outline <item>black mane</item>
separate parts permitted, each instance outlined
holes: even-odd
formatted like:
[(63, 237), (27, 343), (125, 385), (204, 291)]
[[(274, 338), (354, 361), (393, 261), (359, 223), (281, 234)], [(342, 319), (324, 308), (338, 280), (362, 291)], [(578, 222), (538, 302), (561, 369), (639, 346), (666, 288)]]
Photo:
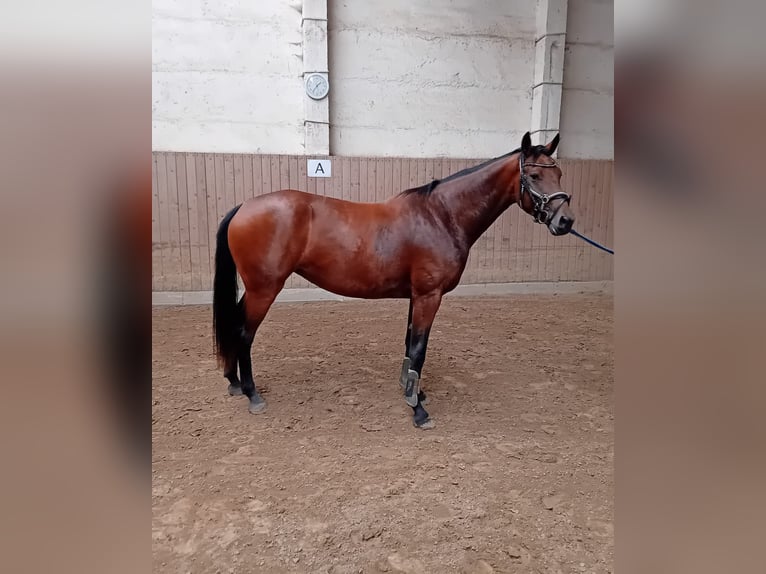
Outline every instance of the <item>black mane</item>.
[[(500, 156), (493, 158), (475, 166), (469, 167), (448, 176), (442, 179), (435, 179), (424, 185), (402, 191), (399, 195), (429, 195), (442, 183), (457, 179), (475, 172), (497, 161), (508, 157), (521, 151), (521, 147)], [(532, 148), (532, 156), (535, 157), (542, 154), (547, 155), (547, 148), (543, 145), (537, 145)]]

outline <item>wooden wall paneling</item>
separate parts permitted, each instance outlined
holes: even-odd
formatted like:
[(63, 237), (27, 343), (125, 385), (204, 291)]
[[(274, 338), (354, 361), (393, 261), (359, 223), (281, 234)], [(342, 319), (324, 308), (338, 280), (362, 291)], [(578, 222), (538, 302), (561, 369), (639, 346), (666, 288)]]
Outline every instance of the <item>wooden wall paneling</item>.
[(157, 170), (157, 154), (153, 154), (152, 159), (152, 287), (153, 291), (160, 291), (163, 287), (162, 285), (164, 272), (162, 267), (163, 263), (163, 243), (162, 228), (160, 220), (164, 211), (160, 209)]
[(197, 199), (196, 203), (198, 227), (198, 253), (200, 265), (200, 274), (201, 290), (212, 290), (212, 265), (215, 245), (210, 243), (210, 226), (215, 227), (218, 222), (209, 220), (208, 211), (208, 193), (206, 177), (206, 169), (204, 155), (200, 154), (189, 154), (193, 157), (196, 185)]
[(200, 211), (197, 204), (198, 193), (197, 186), (196, 167), (193, 154), (182, 154), (186, 177), (187, 201), (187, 215), (189, 238), (190, 262), (190, 289), (195, 291), (202, 290), (202, 274), (200, 254), (199, 219), (198, 215)]
[(171, 273), (167, 278), (172, 290), (183, 290), (183, 283), (182, 279), (183, 271), (183, 262), (181, 252), (181, 243), (179, 219), (178, 181), (175, 154), (168, 152), (165, 156), (168, 202), (169, 207), (170, 247), (170, 258), (167, 263)]
[[(233, 206), (255, 196), (279, 189), (299, 189), (320, 195), (366, 202), (382, 202), (406, 189), (423, 185), (479, 163), (482, 159), (333, 157), (333, 176), (329, 178), (307, 178), (305, 156), (209, 154), (154, 152), (152, 158), (152, 178), (153, 290), (209, 290), (212, 286), (216, 232), (221, 219)], [(511, 206), (474, 246), (462, 282), (483, 282), (610, 279), (613, 274), (613, 257), (598, 251), (572, 236), (560, 238), (551, 236), (545, 227), (536, 224), (517, 206)], [(613, 241), (613, 161), (564, 160), (560, 161), (563, 170), (562, 187), (574, 195), (573, 204), (577, 217), (576, 229), (609, 246)], [(288, 287), (309, 285), (296, 275), (287, 282)]]
[(205, 154), (203, 159), (204, 163), (205, 180), (206, 188), (206, 202), (208, 226), (208, 239), (210, 262), (210, 274), (211, 278), (210, 289), (212, 289), (212, 279), (214, 272), (214, 258), (216, 246), (216, 235), (220, 221), (218, 215), (216, 182), (215, 169), (215, 159), (213, 154)]

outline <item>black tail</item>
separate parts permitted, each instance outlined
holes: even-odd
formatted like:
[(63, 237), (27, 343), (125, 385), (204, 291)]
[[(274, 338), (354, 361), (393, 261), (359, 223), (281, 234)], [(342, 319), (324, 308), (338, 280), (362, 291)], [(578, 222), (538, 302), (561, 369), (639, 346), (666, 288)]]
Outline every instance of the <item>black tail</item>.
[(237, 302), (238, 291), (236, 266), (230, 251), (228, 241), (228, 231), (230, 222), (241, 206), (237, 205), (222, 220), (217, 233), (215, 260), (215, 271), (213, 289), (213, 325), (215, 340), (215, 347), (218, 358), (219, 364), (226, 367), (235, 359), (238, 351), (243, 314)]

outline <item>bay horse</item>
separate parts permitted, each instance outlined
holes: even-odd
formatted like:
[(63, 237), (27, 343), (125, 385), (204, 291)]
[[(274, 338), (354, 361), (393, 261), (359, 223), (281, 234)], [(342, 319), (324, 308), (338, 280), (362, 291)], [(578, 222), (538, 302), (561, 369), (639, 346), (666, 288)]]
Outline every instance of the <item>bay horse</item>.
[[(568, 234), (574, 222), (569, 195), (560, 188), (561, 171), (552, 156), (559, 142), (558, 134), (546, 145), (533, 145), (528, 131), (517, 150), (420, 187), (406, 190), (382, 203), (351, 202), (292, 190), (279, 190), (249, 200), (231, 210), (222, 220), (217, 233), (213, 305), (213, 319), (216, 353), (231, 395), (247, 395), (250, 413), (262, 413), (267, 405), (254, 386), (250, 349), (257, 330), (290, 274), (294, 272), (318, 286), (339, 295), (364, 299), (405, 298), (410, 300), (405, 342), (405, 355), (400, 376), (405, 401), (413, 410), (413, 424), (424, 429), (434, 426), (423, 406), (426, 398), (419, 385), (431, 328), (443, 296), (458, 285), (473, 244), (508, 207), (515, 203), (556, 236)], [(237, 272), (241, 277), (246, 291), (238, 302)]]

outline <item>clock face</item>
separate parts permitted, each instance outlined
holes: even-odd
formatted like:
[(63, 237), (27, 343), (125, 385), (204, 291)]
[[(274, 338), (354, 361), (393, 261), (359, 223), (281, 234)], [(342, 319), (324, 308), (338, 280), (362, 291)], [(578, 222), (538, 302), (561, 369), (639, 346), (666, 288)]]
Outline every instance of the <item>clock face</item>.
[(310, 74), (306, 80), (306, 89), (307, 95), (313, 99), (318, 100), (322, 99), (327, 96), (329, 89), (329, 84), (327, 78), (320, 74)]

